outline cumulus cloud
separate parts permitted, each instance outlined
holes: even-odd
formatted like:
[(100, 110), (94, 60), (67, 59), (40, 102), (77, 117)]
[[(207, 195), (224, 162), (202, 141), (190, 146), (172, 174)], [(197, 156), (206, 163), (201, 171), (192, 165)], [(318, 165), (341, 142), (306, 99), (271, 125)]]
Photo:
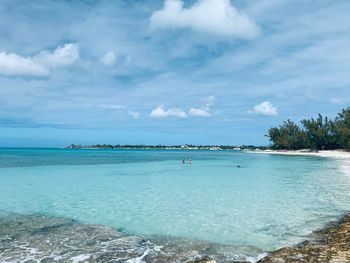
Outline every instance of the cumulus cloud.
[(159, 106), (153, 110), (152, 111), (150, 115), (151, 117), (156, 118), (176, 117), (181, 118), (186, 118), (190, 116), (193, 117), (212, 117), (211, 108), (214, 104), (216, 99), (214, 96), (208, 96), (202, 100), (203, 102), (201, 106), (197, 107), (190, 107), (188, 111), (187, 112), (183, 110), (180, 108), (174, 108), (164, 109), (164, 107), (163, 106)]
[(186, 118), (188, 117), (187, 113), (183, 111), (184, 110), (178, 108), (174, 108), (164, 109), (163, 106), (159, 106), (151, 112), (150, 115), (151, 117), (156, 118), (176, 117), (179, 118)]
[(199, 107), (191, 107), (188, 112), (188, 115), (196, 117), (211, 117), (212, 115), (211, 111), (211, 107), (214, 106), (216, 99), (213, 95), (212, 95), (203, 99), (203, 104)]
[(259, 34), (259, 27), (245, 13), (241, 12), (234, 7), (229, 0), (199, 0), (190, 7), (185, 9), (183, 0), (165, 0), (163, 8), (159, 10), (154, 11), (150, 19), (152, 28), (189, 28), (195, 31), (201, 32), (209, 34), (227, 37), (232, 37), (244, 39), (249, 39), (255, 37)]
[(37, 63), (53, 68), (61, 66), (68, 66), (73, 64), (79, 57), (79, 47), (77, 44), (69, 43), (61, 47), (57, 47), (53, 52), (45, 51), (40, 52), (34, 59)]
[(190, 116), (203, 117), (210, 117), (212, 115), (208, 110), (199, 108), (190, 108), (188, 112), (188, 113)]
[(278, 114), (277, 108), (270, 103), (271, 102), (265, 101), (259, 104), (254, 107), (253, 112), (256, 114), (267, 116), (277, 116)]
[(44, 66), (35, 62), (32, 58), (26, 58), (18, 55), (14, 53), (10, 53), (0, 52), (0, 75), (15, 76), (36, 76), (41, 77), (49, 75), (49, 70)]
[(211, 107), (214, 106), (216, 99), (213, 95), (212, 95), (203, 99), (203, 104), (199, 107), (191, 107), (188, 112), (188, 115), (196, 117), (211, 117), (212, 115), (211, 111)]
[(108, 66), (111, 66), (115, 64), (116, 60), (116, 54), (112, 51), (107, 52), (101, 59), (101, 61), (104, 65)]
[(53, 52), (45, 51), (40, 52), (38, 55), (31, 57), (24, 57), (14, 53), (0, 52), (0, 75), (13, 76), (41, 77), (48, 76), (53, 68), (72, 65), (79, 57), (79, 46), (76, 44), (69, 43), (71, 44), (66, 44), (62, 47), (57, 47)]

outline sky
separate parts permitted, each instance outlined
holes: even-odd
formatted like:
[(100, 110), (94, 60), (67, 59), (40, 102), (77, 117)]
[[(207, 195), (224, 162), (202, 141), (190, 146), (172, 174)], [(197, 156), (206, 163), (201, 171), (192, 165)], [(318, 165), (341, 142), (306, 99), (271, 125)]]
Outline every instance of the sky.
[(41, 1), (0, 0), (0, 147), (62, 147), (72, 143), (79, 144), (219, 144), (240, 145), (244, 144), (267, 145), (269, 140), (264, 136), (270, 127), (280, 125), (286, 118), (296, 121), (321, 114), (333, 117), (343, 108), (350, 106), (350, 0), (190, 0), (129, 0)]

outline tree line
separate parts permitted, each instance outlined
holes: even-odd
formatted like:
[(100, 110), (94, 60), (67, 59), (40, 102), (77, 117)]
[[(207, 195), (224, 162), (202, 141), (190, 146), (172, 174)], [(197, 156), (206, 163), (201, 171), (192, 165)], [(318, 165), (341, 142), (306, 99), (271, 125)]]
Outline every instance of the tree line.
[(342, 110), (335, 119), (330, 119), (319, 114), (316, 118), (306, 119), (301, 120), (299, 125), (290, 120), (284, 121), (283, 124), (278, 127), (273, 127), (269, 129), (267, 136), (270, 140), (272, 144), (270, 148), (275, 149), (298, 150), (302, 149), (323, 150), (328, 150), (341, 149), (350, 150), (350, 107)]

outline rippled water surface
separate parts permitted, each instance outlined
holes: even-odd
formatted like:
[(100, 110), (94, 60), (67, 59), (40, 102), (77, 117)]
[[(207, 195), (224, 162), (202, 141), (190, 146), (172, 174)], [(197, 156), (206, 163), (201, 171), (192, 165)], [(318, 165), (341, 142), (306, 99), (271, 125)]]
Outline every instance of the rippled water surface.
[[(46, 231), (42, 237), (54, 242), (54, 236), (59, 240), (64, 240), (65, 231), (76, 232), (75, 227), (98, 233), (100, 228), (108, 229), (107, 240), (117, 240), (116, 235), (122, 235), (125, 240), (119, 239), (130, 251), (128, 258), (149, 257), (162, 245), (170, 251), (178, 249), (185, 244), (191, 249), (188, 254), (200, 251), (217, 255), (258, 255), (264, 251), (296, 243), (304, 239), (311, 231), (336, 218), (350, 209), (350, 176), (340, 169), (340, 161), (324, 158), (243, 153), (238, 151), (127, 150), (79, 150), (57, 149), (0, 149), (0, 232), (8, 228), (15, 232), (5, 233), (9, 239), (0, 241), (0, 258), (6, 242), (8, 254), (12, 250), (14, 257), (31, 250), (14, 253), (14, 242), (35, 243), (38, 237), (32, 234), (34, 229), (43, 230), (41, 225), (56, 226), (51, 220), (75, 220), (79, 222), (60, 228), (55, 228), (54, 232)], [(86, 256), (102, 248), (92, 246), (91, 251), (72, 256)], [(182, 164), (181, 159), (193, 159), (193, 164)], [(15, 237), (16, 230), (21, 229), (23, 236)], [(32, 225), (39, 224), (36, 228)]]

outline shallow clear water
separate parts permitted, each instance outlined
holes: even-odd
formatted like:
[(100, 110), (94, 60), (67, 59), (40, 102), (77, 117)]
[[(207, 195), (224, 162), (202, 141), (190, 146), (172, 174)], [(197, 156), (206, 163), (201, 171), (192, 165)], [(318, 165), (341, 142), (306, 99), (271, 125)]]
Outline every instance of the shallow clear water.
[[(350, 177), (340, 169), (339, 161), (325, 158), (244, 153), (237, 151), (129, 150), (83, 150), (61, 149), (0, 149), (0, 211), (3, 215), (14, 212), (21, 214), (41, 214), (75, 219), (81, 222), (115, 227), (125, 233), (146, 237), (167, 237), (206, 241), (218, 244), (246, 247), (250, 246), (263, 250), (269, 250), (301, 241), (313, 230), (336, 218), (350, 209)], [(180, 160), (193, 158), (193, 164), (182, 164)]]

